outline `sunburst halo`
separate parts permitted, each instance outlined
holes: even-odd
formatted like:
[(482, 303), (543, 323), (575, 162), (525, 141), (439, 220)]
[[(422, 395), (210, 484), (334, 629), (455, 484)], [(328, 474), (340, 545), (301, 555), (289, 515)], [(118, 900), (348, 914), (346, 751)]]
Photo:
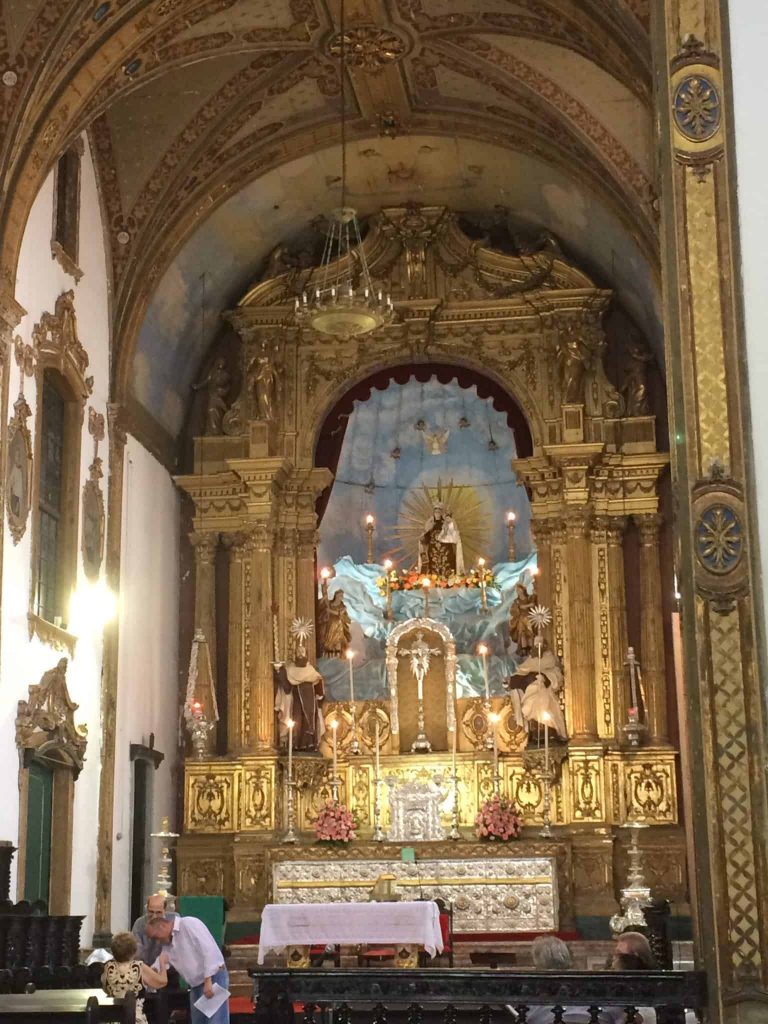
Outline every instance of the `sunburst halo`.
[(442, 502), (452, 516), (461, 535), (465, 565), (475, 564), (480, 556), (487, 555), (489, 542), (488, 513), (485, 502), (472, 485), (456, 485), (452, 479), (445, 485), (440, 479), (434, 486), (423, 484), (406, 495), (400, 510), (400, 520), (394, 531), (399, 542), (398, 553), (401, 560), (413, 565), (417, 564), (419, 555), (419, 541), (436, 502)]

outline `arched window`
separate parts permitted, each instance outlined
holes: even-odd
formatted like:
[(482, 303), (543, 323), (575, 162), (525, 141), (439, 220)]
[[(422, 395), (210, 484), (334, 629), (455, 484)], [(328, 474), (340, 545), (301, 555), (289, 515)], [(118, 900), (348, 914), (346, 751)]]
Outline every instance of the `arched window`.
[(45, 313), (34, 330), (38, 356), (33, 497), (32, 572), (29, 619), (31, 632), (59, 648), (74, 649), (74, 638), (67, 634), (70, 599), (76, 582), (78, 542), (81, 440), (85, 403), (91, 382), (84, 377), (89, 361), (78, 339), (72, 292), (66, 292), (57, 299), (55, 314)]

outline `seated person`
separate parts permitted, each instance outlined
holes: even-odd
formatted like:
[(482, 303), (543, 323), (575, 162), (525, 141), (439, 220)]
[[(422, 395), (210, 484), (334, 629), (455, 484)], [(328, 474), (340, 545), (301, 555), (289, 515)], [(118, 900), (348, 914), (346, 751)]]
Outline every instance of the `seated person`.
[(138, 996), (146, 986), (156, 989), (164, 987), (167, 983), (167, 965), (164, 955), (160, 959), (159, 968), (155, 970), (136, 958), (137, 952), (137, 944), (135, 936), (130, 932), (120, 932), (113, 937), (111, 948), (114, 959), (106, 962), (101, 979), (102, 987), (107, 995), (114, 998), (121, 998), (130, 992), (137, 994), (135, 1024), (148, 1024), (144, 1011), (144, 999)]
[[(565, 942), (553, 935), (537, 936), (532, 945), (532, 953), (534, 968), (540, 970), (565, 972), (572, 969), (572, 960), (570, 951)], [(555, 1019), (552, 1007), (543, 1005), (529, 1006), (525, 1024), (551, 1024)], [(590, 1024), (591, 1019), (589, 1007), (563, 1007), (562, 1024)], [(613, 1019), (600, 1011), (597, 1018), (600, 1024), (609, 1024)], [(507, 1006), (507, 1010), (517, 1017), (513, 1007)]]

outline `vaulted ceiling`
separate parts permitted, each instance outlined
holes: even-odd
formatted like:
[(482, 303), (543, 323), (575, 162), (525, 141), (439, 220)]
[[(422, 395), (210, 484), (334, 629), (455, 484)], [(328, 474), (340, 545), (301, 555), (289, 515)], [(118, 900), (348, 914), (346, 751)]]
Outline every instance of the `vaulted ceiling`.
[[(334, 206), (338, 196), (340, 103), (338, 53), (339, 0), (0, 0), (0, 171), (3, 193), (1, 260), (6, 273), (14, 267), (27, 213), (44, 177), (66, 144), (86, 127), (91, 134), (108, 228), (114, 299), (114, 399), (140, 405), (159, 437), (173, 438), (180, 428), (188, 386), (217, 324), (215, 313), (235, 301), (273, 247)], [(504, 206), (525, 220), (549, 227), (603, 284), (614, 287), (625, 307), (650, 336), (657, 332), (658, 259), (648, 0), (346, 0), (350, 183), (353, 201), (365, 213), (406, 200), (442, 203), (470, 211)], [(198, 331), (201, 280), (206, 285), (209, 322)]]

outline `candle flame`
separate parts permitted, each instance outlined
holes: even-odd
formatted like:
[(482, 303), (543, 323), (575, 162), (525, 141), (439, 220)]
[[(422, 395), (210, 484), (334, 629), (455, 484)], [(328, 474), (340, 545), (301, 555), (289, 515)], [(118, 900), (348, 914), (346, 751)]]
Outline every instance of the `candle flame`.
[(327, 567), (323, 567), (320, 574), (322, 579), (328, 579), (331, 575), (331, 570)]
[(501, 719), (501, 715), (496, 712), (490, 712), (489, 718), (492, 723), (497, 724)]
[(334, 718), (329, 724), (331, 729), (335, 731), (336, 730), (338, 729), (339, 722), (335, 719)]
[(484, 657), (488, 654), (488, 647), (483, 643), (478, 645), (477, 651), (480, 655)]
[(375, 522), (375, 518), (372, 514), (368, 514), (366, 517), (366, 524), (369, 526), (373, 526)]
[(386, 559), (383, 564), (386, 570), (390, 570), (392, 568), (393, 564), (392, 560), (390, 559)]
[(424, 577), (421, 582), (421, 586), (424, 588), (428, 588), (431, 587), (431, 581), (428, 577)]
[(514, 523), (516, 519), (516, 515), (515, 512), (511, 511), (507, 513), (507, 517), (508, 523)]
[(353, 660), (355, 656), (355, 652), (350, 648), (349, 647), (346, 651), (345, 655), (347, 659), (349, 661)]
[(486, 563), (485, 558), (481, 557), (479, 558), (478, 559), (478, 566), (483, 567)]
[(537, 576), (540, 574), (540, 570), (538, 566), (534, 566), (530, 571), (532, 576)]
[(290, 730), (294, 727), (295, 723), (292, 719), (288, 719), (286, 723), (287, 728)]
[(551, 716), (549, 712), (545, 711), (542, 714), (542, 719), (543, 719), (545, 723), (551, 721)]

